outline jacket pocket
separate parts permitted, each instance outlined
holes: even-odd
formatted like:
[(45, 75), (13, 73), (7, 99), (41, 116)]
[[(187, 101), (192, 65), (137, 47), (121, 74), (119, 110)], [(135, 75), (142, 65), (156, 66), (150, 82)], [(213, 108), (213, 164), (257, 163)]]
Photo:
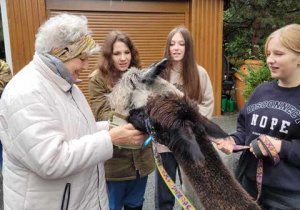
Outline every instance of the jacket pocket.
[(71, 184), (69, 183), (67, 183), (65, 187), (63, 197), (61, 206), (61, 210), (68, 210), (68, 207), (70, 198)]

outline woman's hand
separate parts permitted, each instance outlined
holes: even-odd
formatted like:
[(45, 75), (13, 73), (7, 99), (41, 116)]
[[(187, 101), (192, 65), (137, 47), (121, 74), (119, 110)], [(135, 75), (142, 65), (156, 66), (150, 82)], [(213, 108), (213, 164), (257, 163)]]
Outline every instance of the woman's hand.
[[(278, 153), (279, 153), (281, 149), (282, 141), (270, 136), (264, 135), (260, 135), (259, 138), (266, 138), (272, 143), (275, 148), (277, 152)], [(268, 154), (264, 147), (260, 141), (258, 141), (258, 145), (263, 155), (264, 156), (268, 156)], [(250, 151), (255, 157), (255, 154), (253, 150), (252, 143), (250, 143)]]
[(229, 137), (221, 139), (216, 139), (215, 141), (217, 144), (218, 149), (222, 151), (224, 153), (228, 155), (232, 154), (233, 148), (235, 144), (236, 146), (236, 144), (233, 138), (232, 137)]
[(111, 139), (114, 145), (118, 146), (119, 145), (142, 145), (143, 141), (149, 136), (135, 129), (133, 125), (131, 124), (124, 124), (126, 125), (118, 126), (114, 127), (109, 130), (109, 133), (111, 137)]

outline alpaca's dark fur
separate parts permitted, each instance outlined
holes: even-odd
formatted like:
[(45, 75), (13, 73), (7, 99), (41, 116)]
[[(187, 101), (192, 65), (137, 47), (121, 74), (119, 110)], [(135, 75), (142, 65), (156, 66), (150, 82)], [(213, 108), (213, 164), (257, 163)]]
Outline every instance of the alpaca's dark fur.
[(147, 105), (144, 107), (130, 111), (130, 116), (128, 120), (137, 128), (142, 131), (146, 132), (145, 124), (145, 120), (148, 116), (156, 133), (156, 141), (169, 147), (174, 154), (178, 162), (194, 187), (201, 201), (206, 209), (231, 209), (244, 210), (248, 209), (255, 210), (260, 208), (244, 190), (236, 180), (231, 176), (229, 171), (224, 165), (209, 139), (209, 136), (216, 138), (227, 137), (228, 135), (218, 126), (199, 114), (196, 102), (192, 102), (188, 99), (182, 98), (171, 94), (167, 96), (157, 96), (149, 98)]

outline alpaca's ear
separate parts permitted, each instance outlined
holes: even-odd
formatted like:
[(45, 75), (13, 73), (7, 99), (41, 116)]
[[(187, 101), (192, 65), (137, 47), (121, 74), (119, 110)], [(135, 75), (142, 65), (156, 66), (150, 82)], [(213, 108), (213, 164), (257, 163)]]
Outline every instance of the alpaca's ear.
[(142, 80), (142, 83), (152, 84), (156, 78), (160, 75), (165, 68), (166, 68), (168, 60), (167, 58), (163, 58), (162, 60), (149, 66), (142, 75), (141, 82)]
[(220, 126), (207, 119), (207, 118), (203, 116), (201, 117), (201, 121), (200, 123), (204, 128), (207, 135), (214, 138), (224, 138), (228, 137), (228, 135), (225, 131), (224, 132)]
[(198, 144), (192, 129), (188, 126), (184, 126), (178, 128), (171, 131), (170, 132), (170, 136), (171, 142), (170, 140), (169, 145), (167, 145), (172, 152), (177, 155), (180, 155), (181, 159), (188, 161), (191, 161), (200, 165), (203, 166), (205, 161), (205, 158), (201, 150), (200, 146)]

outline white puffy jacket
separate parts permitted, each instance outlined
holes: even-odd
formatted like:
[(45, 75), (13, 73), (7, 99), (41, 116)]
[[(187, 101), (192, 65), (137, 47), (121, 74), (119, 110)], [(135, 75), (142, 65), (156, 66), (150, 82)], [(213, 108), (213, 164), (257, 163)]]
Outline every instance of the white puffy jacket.
[(78, 209), (91, 210), (97, 209), (108, 210), (108, 205), (104, 168), (103, 162), (112, 157), (113, 149), (111, 139), (107, 131), (108, 123), (96, 123), (85, 97), (76, 85), (71, 88), (70, 84), (50, 70), (36, 54), (32, 62), (25, 67), (13, 78), (6, 88), (0, 102), (0, 138), (4, 147), (4, 162), (3, 175), (4, 205), (5, 209), (19, 210), (24, 209), (49, 209), (53, 210), (68, 209)]

